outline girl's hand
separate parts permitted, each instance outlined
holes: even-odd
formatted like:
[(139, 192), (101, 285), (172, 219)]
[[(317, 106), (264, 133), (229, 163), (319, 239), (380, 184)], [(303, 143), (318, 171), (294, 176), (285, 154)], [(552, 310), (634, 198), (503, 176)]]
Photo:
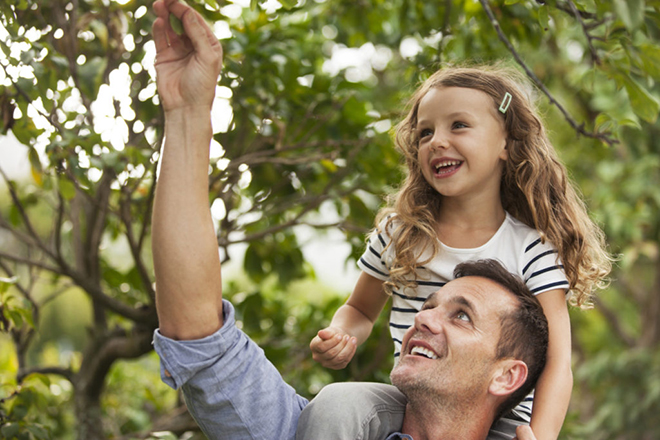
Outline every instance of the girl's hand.
[(530, 426), (526, 425), (522, 425), (517, 427), (516, 432), (516, 437), (512, 440), (536, 440), (536, 437), (533, 432)]
[(350, 361), (356, 352), (357, 346), (357, 338), (352, 337), (344, 332), (344, 330), (336, 327), (329, 327), (319, 331), (316, 337), (311, 341), (310, 346), (313, 355), (313, 359), (325, 367), (333, 369), (343, 369)]
[[(158, 18), (153, 23), (153, 35), (157, 53), (155, 65), (157, 73), (157, 86), (164, 110), (169, 111), (194, 106), (205, 106), (211, 108), (219, 75), (222, 68), (222, 47), (210, 28), (198, 12), (177, 0), (156, 0), (152, 6)], [(169, 14), (172, 14), (182, 22), (185, 34), (179, 35), (170, 26)]]

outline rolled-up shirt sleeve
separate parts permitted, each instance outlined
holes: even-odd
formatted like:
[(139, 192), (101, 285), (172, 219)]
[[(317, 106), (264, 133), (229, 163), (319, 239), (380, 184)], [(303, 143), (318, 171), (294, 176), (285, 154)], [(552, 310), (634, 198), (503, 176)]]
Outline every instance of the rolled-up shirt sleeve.
[(223, 301), (224, 325), (214, 334), (198, 340), (177, 341), (163, 336), (157, 329), (154, 334), (154, 346), (161, 360), (161, 378), (169, 387), (182, 390), (189, 410), (208, 439), (293, 439), (300, 414), (309, 401), (298, 395), (292, 387), (287, 384), (259, 347), (244, 333), (235, 326), (234, 307), (227, 301)]

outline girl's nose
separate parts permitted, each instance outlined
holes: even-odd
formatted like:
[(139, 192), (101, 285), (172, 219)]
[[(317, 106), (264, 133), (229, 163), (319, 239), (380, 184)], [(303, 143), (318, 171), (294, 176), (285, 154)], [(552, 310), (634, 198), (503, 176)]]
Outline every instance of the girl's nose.
[(436, 131), (431, 141), (430, 148), (432, 152), (448, 149), (448, 142), (445, 135), (439, 131)]

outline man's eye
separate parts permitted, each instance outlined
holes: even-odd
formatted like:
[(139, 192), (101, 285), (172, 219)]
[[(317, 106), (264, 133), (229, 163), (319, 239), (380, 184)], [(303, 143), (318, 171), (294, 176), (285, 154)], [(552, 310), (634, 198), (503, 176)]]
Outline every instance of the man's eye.
[(470, 322), (471, 320), (468, 314), (464, 312), (458, 312), (456, 316), (459, 320), (467, 322)]

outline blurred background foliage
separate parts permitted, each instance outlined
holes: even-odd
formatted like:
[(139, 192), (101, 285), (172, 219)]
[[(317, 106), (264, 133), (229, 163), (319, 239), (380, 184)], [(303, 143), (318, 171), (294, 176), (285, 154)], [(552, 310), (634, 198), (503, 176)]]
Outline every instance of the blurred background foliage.
[[(226, 262), (232, 254), (241, 268), (225, 278), (227, 295), (236, 305), (241, 325), (264, 349), (289, 382), (302, 394), (311, 397), (325, 384), (339, 380), (387, 380), (392, 350), (384, 319), (347, 369), (333, 372), (313, 364), (307, 346), (314, 333), (325, 325), (349, 291), (320, 281), (301, 250), (301, 231), (320, 237), (340, 230), (351, 249), (347, 264), (354, 264), (383, 196), (401, 181), (400, 158), (392, 147), (389, 132), (401, 116), (407, 98), (417, 83), (444, 63), (501, 61), (525, 70), (536, 86), (539, 107), (556, 147), (583, 193), (592, 215), (605, 229), (612, 253), (620, 256), (609, 288), (599, 295), (592, 311), (572, 310), (576, 386), (562, 439), (660, 439), (660, 139), (658, 122), (660, 65), (660, 1), (650, 0), (479, 0), (300, 0), (260, 1), (189, 0), (214, 26), (227, 54), (215, 104), (209, 203), (219, 227), (218, 244)], [(178, 395), (159, 382), (158, 361), (149, 343), (156, 321), (149, 240), (151, 207), (163, 125), (154, 82), (150, 0), (17, 0), (0, 4), (0, 128), (27, 148), (32, 175), (15, 181), (2, 166), (0, 206), (0, 437), (9, 439), (200, 438)]]

